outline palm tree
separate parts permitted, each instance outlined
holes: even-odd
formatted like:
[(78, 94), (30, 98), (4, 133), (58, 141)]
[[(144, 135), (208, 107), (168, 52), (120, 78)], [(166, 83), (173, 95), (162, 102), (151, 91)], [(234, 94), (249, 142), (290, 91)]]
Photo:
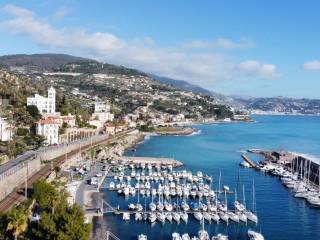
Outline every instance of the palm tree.
[(7, 231), (11, 231), (13, 236), (15, 240), (17, 240), (20, 235), (24, 232), (26, 231), (28, 225), (27, 220), (28, 222), (28, 218), (27, 214), (26, 209), (25, 209), (21, 207), (20, 208), (16, 208), (11, 211), (8, 216), (8, 220)]

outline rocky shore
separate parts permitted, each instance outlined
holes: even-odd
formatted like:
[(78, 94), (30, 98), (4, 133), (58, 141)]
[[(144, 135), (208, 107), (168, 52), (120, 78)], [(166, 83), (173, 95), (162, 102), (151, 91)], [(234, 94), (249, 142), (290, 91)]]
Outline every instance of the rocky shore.
[(106, 145), (100, 146), (96, 149), (95, 159), (99, 161), (103, 161), (119, 159), (124, 153), (127, 150), (134, 147), (138, 144), (142, 142), (143, 142), (144, 138), (145, 138), (145, 134), (137, 131), (137, 132), (130, 134), (128, 134), (120, 139), (117, 139), (117, 140)]
[(188, 127), (160, 127), (156, 128), (151, 132), (157, 135), (178, 135), (183, 136), (190, 135), (198, 131), (196, 128)]

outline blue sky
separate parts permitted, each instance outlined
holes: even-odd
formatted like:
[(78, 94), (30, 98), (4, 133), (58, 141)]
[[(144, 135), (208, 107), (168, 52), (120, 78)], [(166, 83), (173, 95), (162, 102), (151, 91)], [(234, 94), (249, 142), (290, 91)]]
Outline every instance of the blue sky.
[(320, 98), (320, 34), (318, 30), (320, 25), (320, 1), (315, 1), (263, 0), (241, 1), (188, 0), (146, 1), (122, 0), (89, 1), (46, 1), (0, 1), (0, 54), (59, 52), (93, 58), (111, 63), (120, 64), (164, 76), (185, 80), (220, 93), (250, 96), (279, 96)]

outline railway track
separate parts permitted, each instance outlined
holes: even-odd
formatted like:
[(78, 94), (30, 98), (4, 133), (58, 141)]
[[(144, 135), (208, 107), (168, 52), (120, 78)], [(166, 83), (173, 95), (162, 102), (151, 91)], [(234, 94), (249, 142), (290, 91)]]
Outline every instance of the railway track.
[[(51, 160), (53, 164), (49, 163), (44, 166), (37, 172), (28, 179), (27, 184), (28, 194), (32, 188), (33, 184), (37, 181), (42, 179), (46, 179), (51, 173), (55, 167), (64, 164), (65, 160), (79, 153), (80, 149), (75, 150)], [(9, 210), (13, 206), (18, 205), (25, 200), (25, 182), (19, 186), (5, 198), (0, 202), (0, 212), (5, 212)], [(104, 139), (92, 144), (88, 144), (81, 147), (81, 152), (91, 148), (99, 145), (103, 143), (107, 143), (118, 139), (124, 136), (133, 130), (129, 130), (107, 139)]]

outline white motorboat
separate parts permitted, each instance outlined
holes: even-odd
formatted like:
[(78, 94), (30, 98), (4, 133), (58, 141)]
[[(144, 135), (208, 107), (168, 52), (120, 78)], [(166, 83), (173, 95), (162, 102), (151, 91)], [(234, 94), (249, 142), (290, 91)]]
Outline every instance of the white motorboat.
[(142, 214), (140, 212), (136, 212), (135, 215), (135, 221), (141, 221), (142, 219)]
[(210, 238), (208, 232), (202, 229), (203, 230), (201, 230), (198, 232), (199, 240), (210, 240)]
[(110, 182), (109, 186), (110, 190), (113, 190), (115, 187), (115, 183), (114, 182)]
[(143, 234), (141, 234), (138, 236), (138, 240), (147, 240), (147, 236)]
[(182, 240), (182, 239), (179, 233), (175, 232), (172, 234), (172, 240)]
[(143, 211), (143, 206), (140, 204), (138, 203), (137, 202), (136, 207), (135, 209), (140, 212)]
[(184, 233), (182, 236), (182, 240), (191, 240), (191, 239), (188, 233)]
[(164, 205), (165, 210), (169, 212), (171, 212), (173, 209), (173, 207), (171, 203), (165, 202)]
[(228, 240), (228, 236), (226, 235), (219, 234), (215, 236), (213, 236), (211, 240)]
[(131, 204), (128, 205), (128, 209), (131, 210), (135, 210), (136, 206), (136, 205), (131, 203)]
[(122, 219), (125, 221), (129, 221), (130, 219), (130, 213), (128, 212), (124, 212), (123, 215)]

